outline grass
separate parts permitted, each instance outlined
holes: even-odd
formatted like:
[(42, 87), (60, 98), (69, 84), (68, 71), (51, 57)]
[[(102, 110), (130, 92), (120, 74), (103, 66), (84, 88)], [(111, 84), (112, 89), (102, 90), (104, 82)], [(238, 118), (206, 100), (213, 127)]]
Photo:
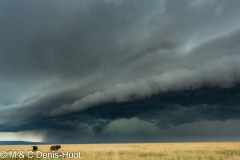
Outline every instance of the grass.
[[(240, 142), (187, 142), (185, 143), (131, 143), (109, 144), (70, 144), (62, 145), (62, 148), (57, 152), (62, 153), (62, 151), (77, 152), (81, 152), (81, 158), (76, 158), (76, 159), (87, 160), (160, 160), (209, 160), (240, 160)], [(20, 151), (26, 153), (31, 149), (31, 145), (15, 145), (11, 146), (5, 145), (7, 146), (0, 146), (0, 150), (10, 151), (10, 150), (19, 152)], [(39, 150), (43, 152), (50, 152), (50, 145), (38, 145)], [(12, 160), (9, 156), (6, 158), (1, 160)], [(27, 156), (25, 156), (24, 160), (28, 160)], [(13, 160), (20, 160), (19, 158)], [(42, 158), (47, 160), (49, 158)], [(56, 159), (62, 159), (61, 157)]]

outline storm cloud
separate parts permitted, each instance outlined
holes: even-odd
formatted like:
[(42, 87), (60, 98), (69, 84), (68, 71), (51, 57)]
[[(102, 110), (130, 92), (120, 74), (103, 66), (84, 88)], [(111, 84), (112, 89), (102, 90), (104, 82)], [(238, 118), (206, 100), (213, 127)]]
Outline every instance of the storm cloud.
[[(181, 126), (194, 124), (209, 123), (216, 124), (239, 120), (240, 72), (240, 23), (238, 19), (240, 2), (236, 0), (231, 1), (223, 0), (217, 1), (187, 0), (179, 1), (175, 0), (131, 1), (126, 0), (112, 1), (34, 1), (19, 1), (12, 0), (0, 2), (0, 19), (1, 23), (0, 38), (0, 132), (42, 131), (45, 137), (50, 137), (59, 132), (63, 133), (55, 139), (61, 141), (65, 139), (74, 140), (79, 138), (76, 133), (84, 137), (88, 135), (105, 137), (113, 132), (109, 126), (128, 120), (134, 123), (141, 123), (156, 127), (158, 131), (175, 132)], [(155, 129), (153, 133), (159, 133)]]

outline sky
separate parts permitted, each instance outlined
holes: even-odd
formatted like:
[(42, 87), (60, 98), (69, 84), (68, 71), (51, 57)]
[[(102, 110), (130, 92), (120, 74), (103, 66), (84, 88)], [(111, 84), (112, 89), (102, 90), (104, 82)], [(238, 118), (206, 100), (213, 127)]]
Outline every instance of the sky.
[(240, 23), (239, 19), (240, 11), (240, 0), (234, 0), (141, 0), (73, 0), (69, 1), (61, 0), (43, 0), (39, 1), (27, 0), (0, 1), (0, 136), (0, 140), (20, 140), (37, 142), (76, 143), (134, 142), (199, 141), (213, 141), (240, 140)]

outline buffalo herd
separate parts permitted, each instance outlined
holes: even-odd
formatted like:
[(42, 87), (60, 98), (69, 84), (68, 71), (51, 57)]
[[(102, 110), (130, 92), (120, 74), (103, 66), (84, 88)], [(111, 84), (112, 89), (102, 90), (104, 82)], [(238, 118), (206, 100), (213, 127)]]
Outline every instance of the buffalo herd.
[[(56, 151), (62, 147), (59, 145), (54, 145), (56, 146), (51, 146), (50, 149), (50, 151)], [(38, 150), (38, 146), (32, 146), (32, 150), (33, 152)]]

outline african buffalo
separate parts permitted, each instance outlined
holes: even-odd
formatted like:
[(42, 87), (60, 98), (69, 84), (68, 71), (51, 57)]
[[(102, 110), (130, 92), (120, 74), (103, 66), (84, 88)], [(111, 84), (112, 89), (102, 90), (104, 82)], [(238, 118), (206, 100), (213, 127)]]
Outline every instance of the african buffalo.
[(31, 150), (36, 151), (38, 150), (38, 147), (36, 146), (32, 146), (33, 149)]
[(62, 147), (59, 145), (55, 145), (57, 146), (51, 146), (50, 149), (52, 151), (56, 151), (60, 148)]

